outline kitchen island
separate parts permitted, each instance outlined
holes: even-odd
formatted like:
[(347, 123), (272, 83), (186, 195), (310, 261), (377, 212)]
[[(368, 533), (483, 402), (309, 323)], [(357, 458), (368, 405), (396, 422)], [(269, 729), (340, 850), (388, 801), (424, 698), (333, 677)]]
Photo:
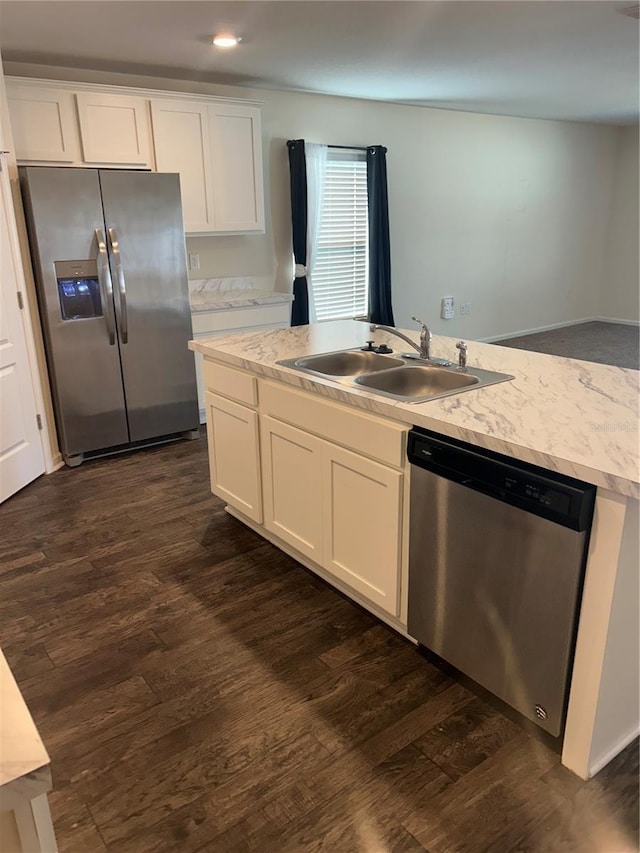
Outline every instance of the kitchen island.
[[(203, 355), (213, 491), (227, 501), (230, 512), (406, 635), (408, 507), (409, 470), (406, 461), (406, 436), (410, 426), (419, 426), (598, 486), (580, 615), (563, 748), (563, 763), (583, 778), (593, 775), (638, 734), (638, 466), (638, 372), (473, 342), (469, 344), (469, 365), (514, 375), (514, 380), (418, 404), (406, 403), (279, 365), (280, 360), (363, 346), (373, 336), (365, 323), (339, 322), (194, 341), (190, 347)], [(434, 336), (431, 354), (456, 361), (455, 339)], [(375, 340), (403, 353), (407, 347), (395, 337), (377, 331)]]

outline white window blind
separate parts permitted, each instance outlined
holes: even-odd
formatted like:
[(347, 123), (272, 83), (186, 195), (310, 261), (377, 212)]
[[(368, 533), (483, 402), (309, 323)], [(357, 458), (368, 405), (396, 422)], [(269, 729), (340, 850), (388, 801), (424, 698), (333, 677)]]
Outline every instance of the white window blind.
[(368, 309), (368, 214), (366, 161), (364, 152), (330, 150), (327, 158), (320, 229), (312, 274), (314, 302), (318, 321), (346, 318), (367, 314)]

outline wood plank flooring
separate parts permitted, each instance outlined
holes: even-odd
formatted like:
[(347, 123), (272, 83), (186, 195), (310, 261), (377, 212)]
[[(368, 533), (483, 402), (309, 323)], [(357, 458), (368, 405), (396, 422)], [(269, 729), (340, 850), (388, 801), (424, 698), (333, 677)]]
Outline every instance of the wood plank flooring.
[(55, 789), (50, 798), (60, 851), (142, 853), (326, 851), (330, 853), (625, 853), (638, 850), (638, 746), (633, 744), (594, 780), (584, 783), (560, 766), (559, 757), (428, 662), (410, 644), (225, 513), (221, 502), (209, 495), (205, 437), (61, 470), (37, 481), (0, 507), (0, 641), (51, 756)]

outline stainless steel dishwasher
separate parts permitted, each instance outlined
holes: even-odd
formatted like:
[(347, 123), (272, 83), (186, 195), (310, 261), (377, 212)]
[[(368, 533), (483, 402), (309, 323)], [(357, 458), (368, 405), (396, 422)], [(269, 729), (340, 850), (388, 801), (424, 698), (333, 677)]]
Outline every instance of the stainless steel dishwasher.
[(595, 497), (595, 487), (522, 462), (417, 428), (409, 433), (408, 454), (411, 463), (408, 632), (417, 641), (557, 738), (563, 731), (587, 547)]

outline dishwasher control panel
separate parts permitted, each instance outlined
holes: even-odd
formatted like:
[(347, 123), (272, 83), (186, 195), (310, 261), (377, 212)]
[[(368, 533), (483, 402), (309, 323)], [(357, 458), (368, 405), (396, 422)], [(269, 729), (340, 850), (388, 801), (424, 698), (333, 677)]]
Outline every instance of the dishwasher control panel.
[(541, 484), (534, 480), (527, 479), (519, 480), (513, 476), (505, 475), (503, 484), (506, 492), (519, 495), (524, 498), (528, 498), (554, 510), (561, 513), (565, 513), (570, 512), (571, 504), (571, 497), (565, 492), (558, 489)]
[(414, 428), (409, 432), (408, 455), (410, 463), (434, 472), (439, 475), (480, 492), (576, 530), (585, 530), (590, 526), (595, 498), (595, 486), (473, 445), (419, 428)]

